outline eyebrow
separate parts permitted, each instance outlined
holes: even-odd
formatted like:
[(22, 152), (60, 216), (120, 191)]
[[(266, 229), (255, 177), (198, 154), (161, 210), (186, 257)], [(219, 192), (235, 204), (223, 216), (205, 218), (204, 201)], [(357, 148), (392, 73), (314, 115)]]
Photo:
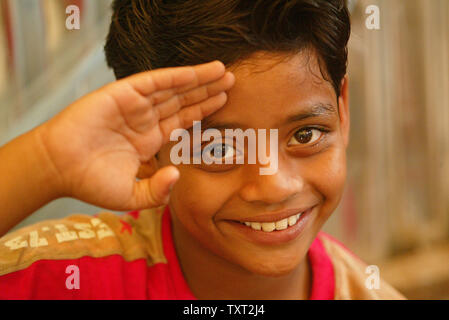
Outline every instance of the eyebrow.
[[(331, 117), (337, 114), (337, 109), (334, 105), (330, 104), (321, 103), (317, 103), (312, 105), (305, 108), (298, 113), (287, 117), (284, 121), (280, 123), (277, 127), (309, 118), (318, 117)], [(240, 128), (242, 129), (247, 128), (247, 126), (236, 122), (220, 122), (219, 120), (209, 119), (211, 118), (206, 118), (201, 121), (201, 130), (203, 131), (207, 129), (212, 128), (220, 130), (227, 129), (236, 129)]]
[(319, 117), (330, 117), (335, 116), (338, 112), (337, 113), (337, 109), (334, 105), (330, 104), (318, 103), (312, 105), (299, 113), (290, 116), (285, 120), (283, 124), (287, 124), (293, 122), (300, 121), (308, 118)]

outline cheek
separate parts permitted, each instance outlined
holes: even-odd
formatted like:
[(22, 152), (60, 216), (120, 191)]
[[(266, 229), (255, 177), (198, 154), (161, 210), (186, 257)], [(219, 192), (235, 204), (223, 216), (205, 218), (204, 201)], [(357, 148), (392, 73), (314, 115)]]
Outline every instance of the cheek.
[(173, 189), (171, 194), (170, 205), (175, 211), (178, 218), (184, 226), (192, 231), (195, 226), (200, 226), (207, 229), (214, 228), (213, 219), (215, 215), (224, 205), (233, 193), (233, 186), (229, 184), (232, 180), (223, 176), (211, 174), (188, 166), (181, 165), (177, 167), (180, 171), (180, 178)]
[(316, 156), (317, 158), (313, 161), (313, 165), (310, 166), (309, 182), (312, 184), (314, 189), (319, 193), (323, 200), (321, 211), (324, 219), (327, 219), (330, 215), (337, 207), (343, 192), (346, 178), (346, 153), (344, 147), (334, 147)]
[[(181, 164), (176, 166), (180, 173), (180, 178), (174, 186), (171, 192), (169, 205), (172, 212), (176, 213), (174, 218), (187, 230), (198, 238), (206, 236), (211, 236), (210, 232), (214, 232), (216, 228), (213, 220), (215, 215), (224, 205), (234, 192), (234, 183), (235, 179), (230, 179), (229, 174), (214, 174), (200, 170), (192, 165), (185, 165)], [(170, 160), (170, 151), (173, 143), (164, 146), (160, 149), (158, 163), (160, 167), (169, 165), (173, 165)]]

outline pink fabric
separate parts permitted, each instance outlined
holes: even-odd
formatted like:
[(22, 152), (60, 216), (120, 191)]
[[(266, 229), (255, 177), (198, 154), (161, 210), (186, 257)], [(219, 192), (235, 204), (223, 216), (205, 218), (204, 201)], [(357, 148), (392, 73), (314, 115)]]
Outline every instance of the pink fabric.
[[(147, 299), (147, 288), (145, 279), (147, 272), (146, 259), (139, 259), (129, 262), (124, 260), (122, 256), (116, 254), (98, 258), (87, 256), (76, 259), (48, 260), (38, 260), (25, 269), (0, 276), (0, 299), (47, 299), (51, 300), (84, 299)], [(69, 290), (66, 286), (66, 281), (70, 274), (66, 274), (66, 268), (71, 265), (76, 265), (79, 269), (80, 288)]]
[(163, 213), (162, 224), (162, 235), (163, 247), (165, 255), (167, 259), (169, 272), (170, 272), (172, 281), (172, 288), (173, 292), (177, 299), (181, 299), (183, 300), (188, 299), (192, 300), (196, 299), (187, 284), (181, 270), (178, 260), (172, 237), (171, 220), (169, 208), (167, 205)]
[[(310, 300), (333, 300), (335, 295), (335, 280), (333, 264), (322, 243), (318, 236), (316, 237), (308, 251), (308, 256), (312, 271), (312, 286)], [(323, 235), (325, 233), (320, 232), (319, 235)]]

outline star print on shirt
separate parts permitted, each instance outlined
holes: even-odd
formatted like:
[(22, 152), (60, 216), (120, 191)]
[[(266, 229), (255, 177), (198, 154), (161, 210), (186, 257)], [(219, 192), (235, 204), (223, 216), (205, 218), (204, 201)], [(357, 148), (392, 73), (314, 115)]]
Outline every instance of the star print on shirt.
[(121, 220), (119, 221), (123, 224), (122, 225), (121, 233), (124, 233), (126, 230), (131, 236), (132, 232), (132, 226), (127, 222), (123, 220)]

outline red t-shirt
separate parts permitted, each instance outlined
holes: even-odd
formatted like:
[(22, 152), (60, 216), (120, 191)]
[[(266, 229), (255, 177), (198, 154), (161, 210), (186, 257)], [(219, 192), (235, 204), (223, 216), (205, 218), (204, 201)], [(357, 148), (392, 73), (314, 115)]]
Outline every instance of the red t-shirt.
[[(44, 221), (8, 234), (0, 239), (0, 299), (195, 299), (184, 277), (178, 261), (172, 237), (170, 213), (168, 207), (148, 210), (134, 211), (124, 215), (102, 212), (93, 217), (82, 214), (72, 215), (63, 219)], [(386, 284), (383, 289), (374, 292), (363, 288), (362, 277), (364, 264), (339, 244), (324, 233), (320, 233), (309, 248), (308, 257), (312, 272), (312, 283), (310, 299), (350, 299), (403, 298), (400, 294)]]

